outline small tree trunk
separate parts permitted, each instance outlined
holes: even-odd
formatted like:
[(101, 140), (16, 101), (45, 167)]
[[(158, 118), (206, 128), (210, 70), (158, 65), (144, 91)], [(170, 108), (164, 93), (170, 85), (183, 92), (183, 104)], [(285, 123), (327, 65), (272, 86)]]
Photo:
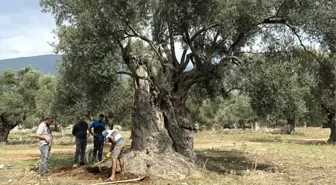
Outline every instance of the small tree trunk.
[(330, 138), (329, 136), (328, 143), (336, 143), (336, 128), (335, 124), (333, 124), (330, 129), (331, 131)]
[(334, 144), (336, 141), (336, 121), (334, 120), (334, 116), (335, 115), (332, 114), (328, 115), (328, 125), (330, 129), (330, 134), (329, 138), (327, 142), (331, 144)]
[(0, 143), (3, 142), (7, 142), (8, 136), (11, 130), (17, 126), (19, 124), (9, 124), (4, 122), (0, 122)]
[(57, 132), (59, 132), (59, 128), (56, 121), (54, 121), (54, 126), (55, 124), (54, 129), (54, 131)]
[(261, 130), (260, 127), (260, 123), (257, 121), (256, 121), (253, 123), (254, 127), (254, 131), (260, 131)]
[(296, 124), (295, 123), (295, 119), (293, 118), (288, 118), (287, 121), (288, 131), (287, 129), (287, 134), (293, 134), (291, 133), (295, 132), (295, 128)]
[(54, 125), (54, 131), (56, 132), (60, 132), (60, 126), (59, 128), (57, 117), (54, 117), (53, 119), (55, 127)]
[(65, 131), (64, 127), (60, 126), (62, 127), (58, 127), (60, 128), (61, 136), (63, 137), (65, 135)]

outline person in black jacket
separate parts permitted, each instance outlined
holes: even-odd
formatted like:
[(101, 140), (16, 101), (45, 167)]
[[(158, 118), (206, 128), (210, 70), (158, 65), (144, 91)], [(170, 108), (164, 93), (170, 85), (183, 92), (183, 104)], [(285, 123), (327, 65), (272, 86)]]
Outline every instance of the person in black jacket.
[(87, 143), (87, 139), (88, 123), (84, 121), (79, 121), (78, 123), (73, 126), (72, 134), (76, 137), (76, 147), (74, 163), (73, 167), (77, 167), (78, 165), (78, 158), (80, 154), (80, 165), (85, 165), (84, 160), (85, 152)]

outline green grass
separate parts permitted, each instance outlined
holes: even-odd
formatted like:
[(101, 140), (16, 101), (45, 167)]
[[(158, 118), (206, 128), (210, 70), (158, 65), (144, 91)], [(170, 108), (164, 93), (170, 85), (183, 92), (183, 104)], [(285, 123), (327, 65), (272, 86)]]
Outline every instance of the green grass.
[(28, 160), (15, 161), (12, 165), (13, 167), (18, 168), (30, 167), (35, 165), (39, 159), (26, 159)]
[(73, 161), (74, 159), (73, 155), (57, 155), (52, 157), (51, 157), (49, 162), (50, 164), (50, 166), (54, 167), (52, 168), (68, 167), (73, 165)]

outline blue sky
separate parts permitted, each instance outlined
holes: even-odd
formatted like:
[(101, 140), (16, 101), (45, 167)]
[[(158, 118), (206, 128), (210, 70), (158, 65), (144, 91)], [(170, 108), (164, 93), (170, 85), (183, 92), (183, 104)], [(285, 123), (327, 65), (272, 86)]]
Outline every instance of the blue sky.
[(0, 59), (12, 58), (28, 56), (32, 56), (52, 53), (53, 49), (48, 43), (54, 41), (54, 36), (51, 31), (56, 27), (55, 22), (53, 18), (50, 14), (42, 13), (41, 8), (39, 4), (39, 0), (1, 0), (0, 11)]

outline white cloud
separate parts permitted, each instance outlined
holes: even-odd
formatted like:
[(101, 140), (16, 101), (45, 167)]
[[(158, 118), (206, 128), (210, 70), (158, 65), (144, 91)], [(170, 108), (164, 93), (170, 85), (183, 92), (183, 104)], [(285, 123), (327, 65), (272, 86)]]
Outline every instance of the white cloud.
[[(8, 38), (4, 38), (0, 40), (0, 59), (11, 58), (30, 56), (38, 55), (49, 54), (53, 52), (53, 50), (49, 43), (53, 41), (53, 37), (55, 36), (51, 33), (52, 29), (44, 28), (34, 28), (24, 34), (25, 35), (18, 35)], [(12, 52), (15, 51), (17, 52)]]
[[(0, 11), (0, 59), (12, 58), (38, 55), (49, 54), (53, 53), (53, 49), (49, 43), (55, 40), (52, 31), (56, 26), (54, 21), (51, 15), (42, 13), (38, 4), (31, 5), (31, 9), (24, 8), (24, 7), (21, 3), (22, 9), (19, 13), (17, 9), (12, 9), (16, 11), (10, 11), (6, 12)], [(9, 4), (7, 6), (9, 7), (13, 4)]]

